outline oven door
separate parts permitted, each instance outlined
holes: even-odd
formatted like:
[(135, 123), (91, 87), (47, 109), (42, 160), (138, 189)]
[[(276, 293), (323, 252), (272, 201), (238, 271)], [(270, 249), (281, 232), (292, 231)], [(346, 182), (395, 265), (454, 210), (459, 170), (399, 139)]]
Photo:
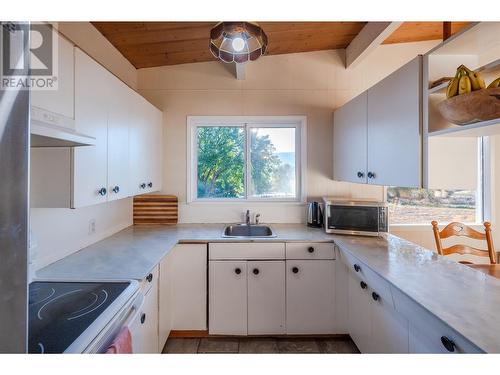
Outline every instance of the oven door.
[(326, 218), (326, 231), (330, 233), (350, 234), (373, 235), (378, 235), (379, 231), (379, 206), (374, 206), (330, 205), (327, 207)]

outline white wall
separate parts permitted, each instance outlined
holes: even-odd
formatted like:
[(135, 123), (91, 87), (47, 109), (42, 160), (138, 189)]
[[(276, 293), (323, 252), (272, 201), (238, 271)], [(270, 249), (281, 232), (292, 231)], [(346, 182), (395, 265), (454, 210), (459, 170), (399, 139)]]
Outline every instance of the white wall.
[[(32, 233), (32, 239), (36, 247), (33, 252), (32, 267), (35, 271), (43, 267), (106, 237), (132, 224), (132, 199), (125, 199), (114, 202), (77, 209), (30, 209), (30, 225)], [(135, 89), (137, 85), (137, 71), (109, 41), (88, 22), (60, 22), (57, 26), (60, 32), (130, 86)], [(89, 222), (92, 218), (96, 220), (96, 232), (89, 235)]]
[(379, 187), (336, 182), (332, 180), (333, 162), (332, 158), (333, 112), (336, 107), (340, 106), (371, 86), (419, 54), (424, 53), (437, 44), (437, 41), (381, 46), (354, 68), (344, 69), (344, 50), (336, 50), (261, 57), (258, 61), (247, 63), (246, 80), (240, 81), (236, 80), (229, 65), (218, 62), (211, 62), (142, 69), (138, 70), (138, 91), (164, 112), (164, 193), (174, 194), (179, 197), (181, 222), (217, 222), (240, 221), (244, 210), (249, 209), (262, 214), (262, 220), (266, 222), (303, 222), (305, 218), (304, 206), (297, 204), (214, 204), (186, 203), (186, 143), (186, 116), (194, 115), (307, 115), (307, 169), (306, 190), (309, 197), (329, 196), (383, 199), (383, 189)]

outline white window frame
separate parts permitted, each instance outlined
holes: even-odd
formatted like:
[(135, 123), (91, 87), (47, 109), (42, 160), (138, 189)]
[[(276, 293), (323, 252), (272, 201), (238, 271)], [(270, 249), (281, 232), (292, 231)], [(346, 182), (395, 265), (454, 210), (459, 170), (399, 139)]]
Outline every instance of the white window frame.
[[(473, 227), (483, 228), (483, 221), (492, 221), (492, 191), (491, 187), (492, 181), (492, 172), (491, 156), (492, 150), (489, 136), (485, 136), (483, 137), (478, 137), (478, 171), (476, 203), (476, 217), (474, 223), (464, 223)], [(413, 228), (417, 230), (423, 227), (428, 227), (428, 224), (420, 223), (400, 223), (396, 224), (390, 224), (390, 228), (397, 231), (398, 229), (407, 230)], [(387, 186), (384, 189), (384, 198), (387, 202)], [(442, 228), (450, 223), (439, 223)]]
[[(307, 152), (306, 148), (307, 120), (306, 116), (187, 116), (187, 203), (222, 203), (226, 202), (230, 203), (241, 202), (279, 202), (302, 203), (306, 202), (306, 191), (305, 184), (306, 178)], [(197, 144), (196, 129), (199, 127), (213, 127), (215, 126), (232, 126), (243, 127), (246, 133), (245, 156), (245, 197), (241, 198), (197, 198)], [(251, 129), (257, 127), (261, 128), (266, 127), (274, 128), (285, 127), (296, 127), (295, 146), (296, 157), (295, 162), (296, 186), (296, 198), (268, 198), (248, 197), (249, 192), (248, 189), (251, 177), (249, 173), (250, 165), (250, 147), (247, 147)]]

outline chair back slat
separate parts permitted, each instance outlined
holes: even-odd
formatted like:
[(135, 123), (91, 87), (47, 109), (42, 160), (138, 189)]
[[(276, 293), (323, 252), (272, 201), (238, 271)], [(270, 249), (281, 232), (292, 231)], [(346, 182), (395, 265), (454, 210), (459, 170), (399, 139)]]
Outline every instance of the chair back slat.
[(445, 227), (440, 233), (441, 240), (447, 238), (454, 236), (462, 236), (474, 239), (481, 240), (486, 240), (486, 235), (471, 228), (464, 224), (457, 222), (452, 222)]
[(467, 245), (457, 244), (447, 248), (443, 248), (442, 251), (443, 255), (445, 255), (454, 254), (454, 253), (463, 255), (466, 254), (479, 256), (488, 257), (489, 255), (487, 250), (479, 249)]
[[(491, 264), (496, 264), (496, 253), (494, 249), (493, 241), (491, 231), (491, 225), (488, 221), (484, 223), (485, 233), (482, 233), (473, 229), (462, 223), (457, 222), (453, 222), (449, 224), (440, 232), (437, 221), (432, 221), (432, 225), (436, 244), (437, 250), (440, 255), (459, 254), (464, 255), (464, 254), (489, 257)], [(458, 244), (445, 248), (443, 248), (441, 240), (454, 236), (459, 237), (465, 237), (473, 239), (486, 241), (487, 246), (487, 250), (479, 249), (468, 245)]]

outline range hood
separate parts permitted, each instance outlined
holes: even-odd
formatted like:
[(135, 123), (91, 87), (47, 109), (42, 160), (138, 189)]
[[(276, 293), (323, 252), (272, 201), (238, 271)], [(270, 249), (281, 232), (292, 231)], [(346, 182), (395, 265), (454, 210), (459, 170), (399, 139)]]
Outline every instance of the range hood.
[(79, 133), (74, 130), (74, 120), (72, 119), (43, 110), (36, 107), (32, 107), (31, 112), (31, 147), (67, 147), (90, 146), (97, 144), (95, 138)]

